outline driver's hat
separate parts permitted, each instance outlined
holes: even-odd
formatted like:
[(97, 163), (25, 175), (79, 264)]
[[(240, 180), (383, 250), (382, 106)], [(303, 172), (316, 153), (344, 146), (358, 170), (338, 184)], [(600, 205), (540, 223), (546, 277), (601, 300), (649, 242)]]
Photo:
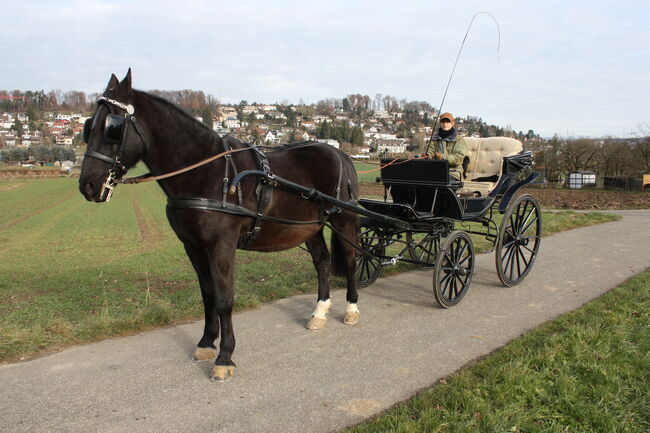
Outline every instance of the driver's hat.
[(454, 118), (452, 114), (448, 112), (447, 112), (440, 114), (440, 120), (447, 119), (452, 122), (454, 122)]

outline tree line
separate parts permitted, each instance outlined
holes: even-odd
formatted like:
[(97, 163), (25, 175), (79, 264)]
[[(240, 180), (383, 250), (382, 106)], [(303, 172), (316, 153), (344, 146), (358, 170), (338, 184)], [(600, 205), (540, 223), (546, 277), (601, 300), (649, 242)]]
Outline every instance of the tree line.
[(552, 139), (533, 143), (529, 146), (534, 152), (534, 160), (536, 169), (543, 172), (548, 182), (557, 182), (567, 178), (569, 173), (579, 171), (590, 171), (595, 173), (600, 177), (639, 177), (645, 173), (650, 173), (650, 130), (643, 126), (634, 137), (627, 139), (608, 138), (600, 139), (576, 138), (561, 138), (556, 135)]
[(64, 161), (68, 160), (74, 162), (76, 157), (74, 150), (61, 146), (31, 145), (26, 148), (18, 147), (2, 150), (0, 150), (0, 161), (18, 163), (31, 161), (37, 163), (52, 163), (58, 161)]
[[(87, 94), (81, 91), (73, 91), (63, 92), (59, 90), (52, 90), (47, 93), (43, 90), (38, 91), (0, 90), (0, 111), (13, 113), (22, 112), (26, 113), (32, 121), (42, 121), (44, 112), (78, 112), (85, 115), (92, 113), (95, 109), (95, 104), (101, 94), (97, 93)], [(217, 113), (219, 105), (219, 101), (210, 95), (206, 95), (201, 91), (188, 90), (170, 91), (153, 90), (149, 92), (164, 98), (186, 110), (193, 115), (202, 117), (205, 123), (211, 125), (213, 115)]]

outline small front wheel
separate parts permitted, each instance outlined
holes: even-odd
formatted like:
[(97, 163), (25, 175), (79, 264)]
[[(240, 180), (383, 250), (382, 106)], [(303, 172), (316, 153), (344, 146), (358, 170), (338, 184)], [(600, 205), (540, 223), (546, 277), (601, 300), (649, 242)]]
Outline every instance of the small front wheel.
[(468, 234), (462, 231), (457, 230), (450, 233), (443, 241), (439, 251), (435, 266), (433, 287), (436, 300), (443, 308), (448, 308), (459, 303), (469, 289), (474, 269), (474, 251), (472, 241)]
[(382, 262), (386, 247), (385, 238), (380, 231), (373, 228), (362, 228), (360, 235), (360, 244), (363, 251), (358, 254), (356, 264), (355, 277), (356, 285), (361, 288), (366, 287), (374, 283), (381, 273)]
[(411, 231), (406, 233), (406, 240), (408, 247), (408, 252), (412, 260), (418, 262), (416, 265), (421, 269), (427, 270), (434, 267), (440, 243), (439, 235), (435, 235), (431, 233), (427, 233), (420, 239), (416, 241)]

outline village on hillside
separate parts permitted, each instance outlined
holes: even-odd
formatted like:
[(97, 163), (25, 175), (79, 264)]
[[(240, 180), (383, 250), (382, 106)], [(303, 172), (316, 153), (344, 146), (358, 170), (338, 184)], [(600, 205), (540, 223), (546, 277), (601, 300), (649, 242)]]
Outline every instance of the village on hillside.
[[(399, 100), (393, 96), (377, 94), (373, 99), (366, 95), (352, 94), (340, 99), (330, 98), (311, 104), (290, 104), (286, 102), (270, 104), (252, 103), (225, 104), (201, 91), (155, 91), (151, 94), (162, 97), (177, 105), (220, 135), (230, 134), (243, 141), (257, 145), (272, 146), (311, 140), (321, 141), (340, 149), (356, 159), (372, 159), (414, 155), (424, 152), (436, 120), (437, 110), (426, 102)], [(0, 90), (0, 165), (60, 165), (65, 160), (67, 165), (80, 166), (85, 148), (82, 137), (83, 125), (96, 109), (97, 94), (87, 96), (82, 92), (25, 92)], [(530, 128), (525, 132), (486, 123), (481, 117), (456, 113), (456, 129), (461, 136), (476, 137), (502, 136), (515, 138), (522, 142), (524, 149), (533, 151), (535, 167), (544, 182), (560, 185), (566, 183), (572, 172), (603, 186), (609, 177), (628, 188), (640, 189), (643, 184), (640, 177), (650, 172), (650, 133), (642, 128), (632, 137), (623, 138), (613, 137), (591, 138), (560, 137), (542, 138)]]
[[(328, 99), (311, 105), (267, 104), (248, 104), (245, 100), (238, 104), (210, 104), (210, 97), (206, 102), (202, 92), (190, 92), (189, 99), (183, 92), (158, 92), (184, 108), (198, 120), (208, 125), (220, 135), (231, 134), (244, 141), (271, 146), (298, 141), (319, 140), (348, 152), (352, 157), (365, 158), (381, 155), (394, 155), (422, 151), (427, 139), (431, 134), (437, 111), (425, 102), (409, 102), (388, 96), (371, 100), (368, 96), (352, 95), (342, 99)], [(11, 96), (5, 90), (0, 92), (0, 117), (0, 149), (27, 148), (32, 145), (59, 146), (82, 146), (81, 137), (84, 122), (92, 113), (92, 104), (85, 103), (85, 94), (82, 98), (82, 103), (55, 102), (43, 103), (43, 99), (58, 99), (53, 95), (39, 94), (37, 108), (30, 104), (36, 94), (25, 96)], [(539, 136), (530, 129), (526, 134), (487, 124), (478, 117), (458, 117), (457, 126), (460, 134), (477, 137), (486, 136), (511, 136), (523, 141), (540, 140)], [(44, 105), (49, 105), (50, 110), (42, 110)]]

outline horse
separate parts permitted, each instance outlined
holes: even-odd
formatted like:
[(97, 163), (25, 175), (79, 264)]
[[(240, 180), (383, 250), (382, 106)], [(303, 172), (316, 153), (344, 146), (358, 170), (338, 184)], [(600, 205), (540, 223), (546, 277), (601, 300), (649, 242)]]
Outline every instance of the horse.
[[(84, 125), (84, 139), (87, 144), (79, 180), (79, 190), (89, 202), (108, 202), (116, 184), (148, 179), (123, 178), (129, 169), (142, 160), (168, 198), (166, 213), (170, 225), (182, 244), (197, 276), (204, 306), (205, 323), (203, 333), (192, 355), (194, 361), (207, 361), (216, 357), (210, 379), (222, 381), (234, 376), (235, 366), (232, 357), (235, 346), (233, 323), (235, 252), (237, 248), (263, 252), (281, 251), (305, 243), (316, 269), (318, 280), (318, 293), (316, 307), (307, 323), (307, 329), (314, 330), (325, 327), (331, 305), (329, 280), (330, 272), (347, 278), (345, 324), (353, 325), (359, 322), (358, 295), (354, 277), (356, 249), (358, 242), (358, 214), (339, 208), (328, 209), (320, 202), (269, 181), (275, 176), (355, 204), (360, 194), (354, 165), (346, 154), (324, 143), (305, 142), (278, 148), (265, 153), (228, 135), (222, 137), (181, 108), (158, 96), (132, 88), (131, 68), (122, 81), (112, 75), (92, 117)], [(236, 189), (231, 177), (249, 172), (267, 173), (265, 180), (258, 176), (242, 176)], [(330, 254), (322, 230), (327, 222), (332, 229)], [(214, 343), (220, 336), (218, 355)]]

